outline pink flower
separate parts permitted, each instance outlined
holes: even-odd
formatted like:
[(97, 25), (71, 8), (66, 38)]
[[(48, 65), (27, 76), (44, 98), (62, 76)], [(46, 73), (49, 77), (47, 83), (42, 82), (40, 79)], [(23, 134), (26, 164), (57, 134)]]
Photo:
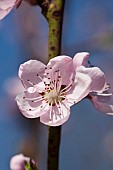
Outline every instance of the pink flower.
[(0, 0), (0, 20), (4, 18), (13, 8), (15, 6), (17, 6), (17, 8), (20, 4), (22, 0)]
[[(82, 63), (79, 63), (82, 65), (76, 69), (80, 72), (86, 74), (90, 76), (92, 80), (91, 90), (87, 97), (92, 103), (96, 108), (98, 110), (101, 112), (102, 112), (113, 115), (113, 105), (111, 105), (111, 98), (113, 94), (109, 92), (110, 86), (106, 83), (106, 79), (104, 74), (100, 69), (96, 67), (92, 67), (90, 66), (89, 68), (85, 68), (84, 65), (86, 65), (86, 62), (88, 58), (88, 54), (87, 56), (82, 59), (84, 59)], [(77, 57), (76, 60), (78, 60)], [(94, 73), (95, 71), (95, 75)]]
[(10, 163), (10, 169), (13, 170), (25, 170), (24, 166), (25, 168), (25, 161), (29, 163), (30, 162), (30, 158), (28, 157), (26, 157), (22, 154), (18, 154), (20, 155), (16, 155), (11, 158)]
[[(89, 54), (84, 52), (85, 53), (79, 53), (75, 55), (74, 59), (73, 59), (67, 56), (58, 56), (50, 60), (47, 66), (42, 63), (41, 62), (36, 60), (32, 60), (28, 61), (21, 65), (20, 64), (19, 72), (19, 76), (25, 89), (24, 93), (21, 94), (16, 97), (16, 100), (19, 108), (23, 115), (29, 118), (33, 118), (40, 117), (40, 121), (45, 124), (48, 125), (53, 126), (57, 126), (62, 124), (68, 120), (70, 113), (70, 107), (81, 100), (89, 94), (89, 93), (92, 89), (96, 89), (98, 91), (103, 85), (104, 87), (104, 77), (105, 79), (103, 72), (98, 68), (93, 68), (93, 71), (89, 69), (85, 74), (80, 71), (79, 72), (79, 67), (84, 63)], [(98, 84), (99, 79), (95, 76), (98, 76), (102, 83)], [(97, 83), (95, 83), (95, 78), (97, 81)]]
[(113, 105), (111, 103), (111, 98), (113, 94), (113, 93), (110, 93), (109, 91), (110, 87), (107, 83), (104, 88), (103, 87), (102, 91), (98, 92), (90, 92), (88, 96), (87, 96), (88, 98), (96, 108), (98, 111), (106, 113), (110, 115), (113, 115)]

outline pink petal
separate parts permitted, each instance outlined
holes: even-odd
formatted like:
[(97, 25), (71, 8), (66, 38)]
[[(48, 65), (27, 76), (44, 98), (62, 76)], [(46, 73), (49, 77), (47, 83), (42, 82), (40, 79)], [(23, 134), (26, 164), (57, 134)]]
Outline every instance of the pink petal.
[(4, 10), (0, 8), (0, 20), (1, 20), (13, 9), (11, 8), (10, 8), (6, 10)]
[[(31, 107), (35, 107), (36, 108), (37, 106), (39, 106), (43, 104), (43, 100), (40, 99), (41, 98), (43, 97), (39, 93), (36, 88), (33, 87), (29, 87), (27, 90), (27, 91), (24, 92), (25, 93), (25, 98), (29, 99), (27, 100), (29, 104)], [(37, 103), (36, 100), (34, 100), (34, 97), (36, 99), (37, 98)], [(38, 99), (39, 98), (39, 99)]]
[(93, 91), (100, 91), (104, 88), (105, 84), (105, 75), (98, 67), (86, 68), (83, 66), (81, 66), (77, 68), (77, 71), (85, 74), (91, 77), (92, 82), (91, 89)]
[(9, 8), (13, 8), (13, 7), (15, 4), (17, 0), (0, 0), (0, 8), (4, 10), (8, 9)]
[(113, 115), (113, 105), (108, 104), (106, 103), (100, 102), (98, 101), (98, 97), (97, 96), (93, 96), (90, 100), (94, 106), (95, 106), (98, 111), (103, 112), (110, 115)]
[(105, 94), (105, 92), (103, 93), (91, 92), (90, 91), (89, 96), (93, 97), (96, 96), (98, 97), (98, 101), (100, 102), (104, 102), (105, 103), (110, 101), (111, 99), (112, 93), (107, 92), (109, 93), (106, 92)]
[(24, 96), (24, 93), (19, 95), (16, 97), (17, 104), (20, 110), (25, 117), (30, 118), (35, 118), (40, 116), (46, 113), (49, 109), (49, 105), (45, 103), (46, 104), (41, 105), (40, 102), (37, 102), (37, 107), (31, 107), (29, 103), (30, 102), (27, 102), (24, 98), (25, 94)]
[[(53, 77), (54, 80), (54, 77), (56, 73), (56, 72), (58, 69), (62, 78), (62, 84), (65, 85), (69, 84), (71, 78), (72, 78), (74, 71), (72, 58), (67, 56), (58, 56), (50, 60), (47, 66), (48, 70), (46, 71), (49, 71), (51, 75), (50, 74), (51, 79)], [(53, 69), (48, 69), (51, 68)]]
[(16, 4), (17, 2), (17, 4), (21, 2), (21, 0), (0, 0), (0, 20), (4, 18), (13, 8)]
[(78, 53), (74, 56), (73, 61), (74, 67), (76, 71), (76, 68), (82, 65), (85, 65), (87, 60), (89, 57), (89, 53), (85, 52), (82, 52)]
[(67, 96), (67, 100), (70, 99), (70, 101), (74, 101), (76, 103), (78, 102), (88, 95), (90, 91), (91, 87), (91, 78), (89, 76), (79, 72), (77, 72), (75, 78), (75, 83), (71, 90), (69, 92), (66, 96)]
[(24, 170), (24, 161), (25, 161), (29, 162), (30, 160), (30, 158), (28, 157), (26, 157), (22, 154), (18, 154), (20, 155), (16, 155), (11, 158), (10, 163), (10, 169), (13, 170)]
[(60, 112), (56, 106), (53, 106), (53, 110), (55, 111), (52, 111), (52, 119), (50, 122), (50, 111), (49, 111), (41, 116), (40, 119), (40, 121), (44, 124), (48, 125), (49, 126), (57, 126), (61, 125), (66, 122), (69, 118), (70, 114), (70, 109), (69, 109), (64, 105), (66, 104), (62, 104), (61, 109), (62, 107), (62, 112), (60, 116)]
[(105, 103), (109, 101), (110, 101), (111, 97), (112, 96), (105, 96), (107, 97), (103, 96), (98, 96), (98, 101), (100, 102), (104, 102)]
[[(19, 72), (19, 76), (25, 88), (31, 87), (33, 86), (32, 84), (37, 84), (42, 81), (38, 76), (38, 75), (43, 78), (46, 66), (46, 64), (45, 66), (42, 62), (35, 60), (30, 60), (26, 62), (25, 63), (20, 65)], [(29, 83), (31, 82), (31, 84)]]

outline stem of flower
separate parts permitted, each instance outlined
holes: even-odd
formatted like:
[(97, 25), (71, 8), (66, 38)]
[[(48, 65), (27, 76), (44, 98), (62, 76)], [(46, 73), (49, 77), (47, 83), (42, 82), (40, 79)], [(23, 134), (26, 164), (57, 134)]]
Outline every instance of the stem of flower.
[(58, 170), (59, 162), (59, 150), (60, 144), (61, 130), (61, 126), (56, 126), (58, 127), (48, 127), (48, 155), (47, 166), (47, 170), (51, 170), (55, 169), (53, 170)]
[(47, 18), (49, 26), (49, 34), (48, 39), (49, 43), (48, 41), (49, 57), (49, 61), (52, 57), (53, 58), (61, 54), (61, 46), (62, 30), (62, 24), (63, 18), (64, 4), (65, 0), (55, 0), (51, 2), (49, 6), (47, 14)]
[[(64, 4), (65, 0), (53, 0), (49, 5), (48, 12), (47, 10), (46, 17), (48, 21), (49, 27), (48, 45), (49, 60), (61, 54), (61, 50), (62, 26), (63, 16), (64, 8)], [(47, 170), (58, 170), (59, 162), (59, 150), (60, 144), (61, 130), (61, 126), (57, 126), (59, 127), (49, 127), (48, 130), (48, 155), (47, 166)]]

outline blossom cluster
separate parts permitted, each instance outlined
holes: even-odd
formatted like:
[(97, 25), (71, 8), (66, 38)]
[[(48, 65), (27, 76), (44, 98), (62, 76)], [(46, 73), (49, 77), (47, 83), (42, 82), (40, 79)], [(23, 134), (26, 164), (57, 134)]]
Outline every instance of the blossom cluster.
[(112, 93), (109, 93), (108, 91), (110, 87), (106, 82), (106, 78), (104, 73), (97, 67), (93, 67), (89, 64), (86, 68), (87, 62), (88, 57), (89, 59), (89, 53), (85, 52), (81, 52), (76, 54), (73, 59), (71, 57), (63, 55), (62, 56), (58, 56), (50, 60), (48, 64), (46, 65), (39, 61), (35, 60), (30, 60), (20, 65), (19, 72), (19, 77), (25, 89), (23, 93), (18, 95), (16, 98), (17, 104), (19, 108), (23, 115), (29, 118), (35, 118), (40, 117), (40, 121), (45, 124), (51, 126), (57, 126), (61, 125), (69, 119), (70, 113), (70, 107), (75, 104), (76, 104), (85, 98), (89, 99), (94, 105), (98, 110), (109, 114), (113, 114), (113, 106), (105, 102), (111, 99)]

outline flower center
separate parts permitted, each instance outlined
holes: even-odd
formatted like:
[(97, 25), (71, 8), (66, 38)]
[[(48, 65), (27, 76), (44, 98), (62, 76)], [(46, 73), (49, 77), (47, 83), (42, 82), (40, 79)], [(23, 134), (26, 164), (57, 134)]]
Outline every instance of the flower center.
[(58, 93), (53, 90), (50, 90), (50, 92), (46, 92), (44, 96), (44, 99), (48, 101), (48, 103), (54, 105), (56, 101), (57, 103), (58, 101)]
[(63, 99), (61, 95), (60, 97), (60, 92), (56, 92), (53, 88), (53, 90), (48, 91), (50, 92), (45, 92), (44, 97), (44, 98), (49, 104), (50, 105), (54, 106), (54, 104), (55, 106), (57, 102), (58, 103)]
[[(37, 76), (44, 84), (44, 87), (42, 91), (41, 87), (38, 87), (37, 84), (33, 84), (30, 80), (29, 78), (28, 80), (29, 84), (33, 86), (35, 88), (37, 88), (38, 96), (34, 98), (30, 98), (22, 97), (26, 100), (35, 103), (41, 102), (43, 103), (39, 106), (34, 108), (27, 109), (30, 111), (35, 110), (38, 108), (43, 109), (48, 105), (50, 106), (50, 120), (52, 119), (52, 115), (54, 111), (53, 106), (57, 106), (55, 107), (59, 110), (59, 114), (60, 116), (62, 115), (63, 117), (63, 113), (62, 106), (66, 108), (66, 109), (70, 109), (67, 107), (69, 106), (65, 104), (64, 100), (68, 103), (72, 105), (76, 103), (77, 102), (73, 99), (67, 98), (67, 96), (69, 92), (74, 84), (74, 79), (72, 78), (68, 85), (64, 85), (62, 79), (63, 77), (61, 75), (60, 70), (57, 70), (53, 72), (49, 72), (49, 69), (52, 70), (52, 68), (46, 68), (45, 75), (45, 76), (43, 79), (38, 73)], [(57, 118), (57, 115), (56, 116)]]

